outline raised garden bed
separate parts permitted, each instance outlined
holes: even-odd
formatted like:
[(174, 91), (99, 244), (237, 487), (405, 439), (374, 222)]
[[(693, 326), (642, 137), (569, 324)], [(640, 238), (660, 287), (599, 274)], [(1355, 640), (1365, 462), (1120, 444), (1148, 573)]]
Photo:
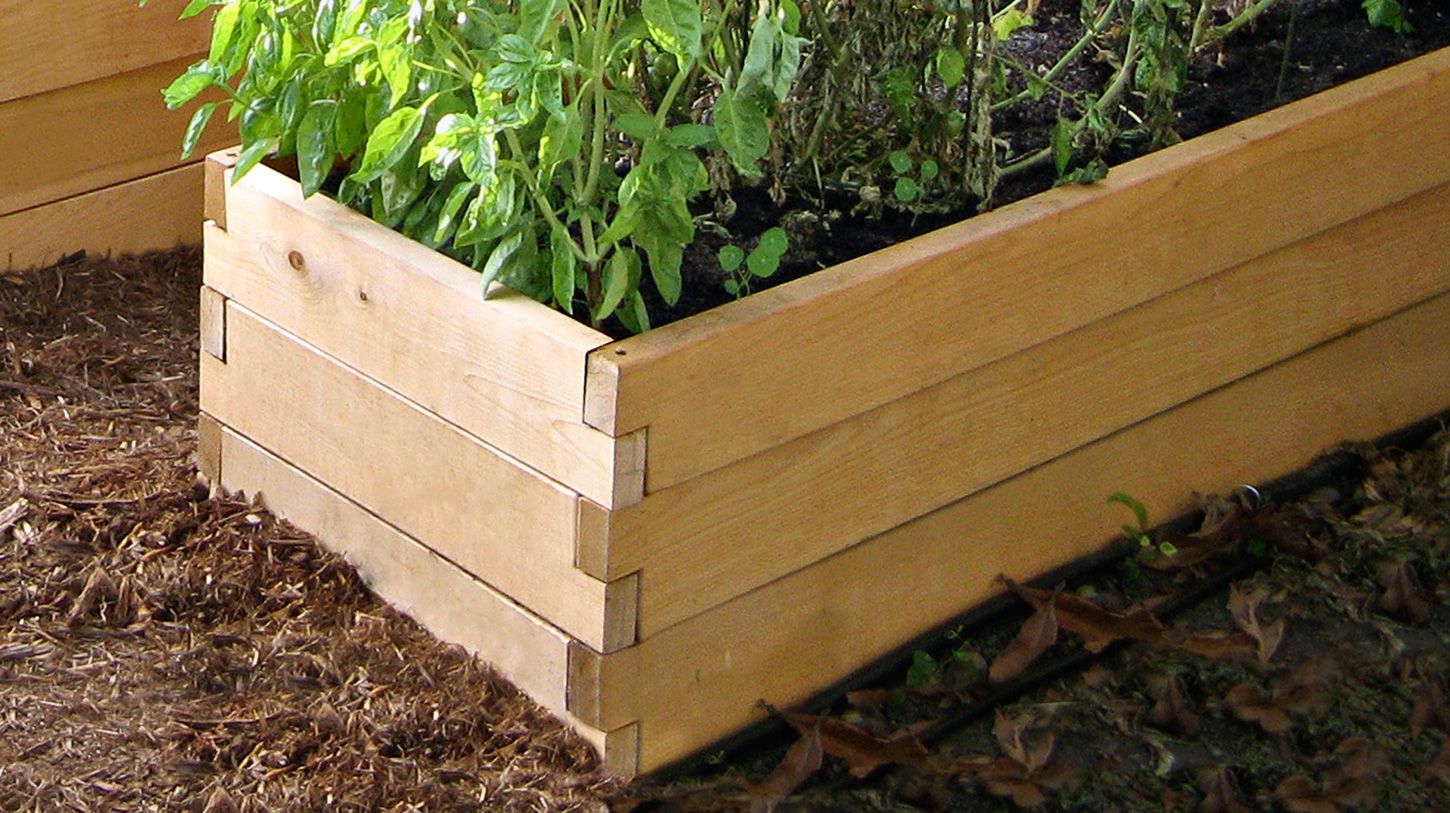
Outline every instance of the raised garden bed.
[[(210, 158), (201, 394), (203, 469), (225, 488), (245, 491), (350, 556), (379, 591), (445, 638), (467, 645), (596, 742), (610, 771), (628, 775), (669, 764), (761, 718), (757, 699), (793, 704), (996, 593), (998, 572), (1027, 577), (1088, 553), (1111, 536), (1119, 517), (1101, 504), (1108, 493), (1125, 489), (1166, 516), (1189, 507), (1193, 487), (1227, 487), (1288, 472), (1340, 437), (1374, 435), (1450, 407), (1450, 50), (1446, 49), (1118, 167), (1102, 184), (1058, 189), (666, 327), (619, 342), (516, 294), (479, 298), (476, 273), (322, 197), (303, 200), (296, 181), (263, 166), (231, 186), (226, 152)], [(1045, 548), (1040, 540), (1084, 539), (1081, 549)]]

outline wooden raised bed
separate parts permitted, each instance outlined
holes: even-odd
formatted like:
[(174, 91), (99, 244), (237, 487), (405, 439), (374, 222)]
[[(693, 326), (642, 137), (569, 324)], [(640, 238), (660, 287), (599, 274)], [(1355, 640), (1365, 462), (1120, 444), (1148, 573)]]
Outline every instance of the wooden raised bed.
[[(187, 0), (155, 0), (142, 10), (135, 2), (97, 2), (93, 0), (0, 0), (0, 143), (0, 271), (48, 264), (74, 251), (138, 251), (200, 241), (199, 217), (202, 207), (200, 160), (180, 161), (179, 148), (189, 115), (167, 113), (160, 91), (206, 51), (210, 36), (210, 14), (178, 21)], [(236, 128), (219, 120), (202, 142), (203, 152), (235, 142)]]
[(265, 167), (229, 186), (227, 153), (209, 162), (202, 368), (202, 467), (226, 488), (251, 493), (354, 560), (376, 589), (443, 637), (473, 649), (597, 743), (610, 770), (628, 775), (676, 761), (761, 718), (757, 699), (795, 703), (997, 592), (997, 573), (1027, 578), (1099, 549), (1122, 519), (1103, 499), (1125, 489), (1165, 517), (1191, 508), (1192, 491), (1264, 480), (1294, 469), (1337, 439), (1373, 436), (1450, 406), (1450, 49), (1442, 51), (1116, 168), (1103, 184), (1054, 191), (619, 343), (512, 292), (480, 299), (477, 274), (322, 197), (302, 201), (297, 183)]

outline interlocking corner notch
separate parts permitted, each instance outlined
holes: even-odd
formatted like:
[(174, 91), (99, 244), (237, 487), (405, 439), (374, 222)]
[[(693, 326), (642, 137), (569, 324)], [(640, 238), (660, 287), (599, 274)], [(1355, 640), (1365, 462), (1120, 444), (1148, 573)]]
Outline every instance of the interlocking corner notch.
[(196, 463), (199, 474), (205, 478), (210, 487), (220, 488), (222, 477), (222, 462), (223, 428), (219, 421), (208, 413), (199, 412), (197, 425), (198, 439), (196, 455)]
[(643, 428), (617, 438), (614, 445), (613, 480), (614, 484), (612, 509), (617, 510), (636, 504), (643, 500), (646, 492), (647, 428)]
[(202, 351), (224, 363), (226, 359), (226, 297), (219, 292), (207, 286), (200, 288), (200, 343)]
[(603, 732), (611, 732), (637, 722), (638, 718), (631, 693), (638, 687), (631, 670), (637, 667), (637, 649), (628, 649), (610, 654), (601, 654), (583, 643), (571, 640), (568, 645), (567, 663), (566, 710), (581, 723)]
[(215, 223), (223, 230), (227, 230), (226, 192), (232, 169), (236, 165), (240, 152), (240, 146), (208, 154), (205, 163), (205, 171), (204, 216)]
[(640, 574), (636, 572), (614, 581), (605, 584), (603, 645), (605, 654), (615, 652), (632, 646), (638, 642), (638, 625), (640, 601)]
[(639, 722), (634, 722), (615, 730), (605, 733), (601, 757), (603, 770), (608, 774), (628, 780), (638, 776), (641, 762), (640, 755), (641, 735)]
[(610, 356), (609, 344), (589, 353), (587, 357), (585, 383), (583, 420), (587, 424), (613, 437), (619, 437), (617, 406), (620, 369)]

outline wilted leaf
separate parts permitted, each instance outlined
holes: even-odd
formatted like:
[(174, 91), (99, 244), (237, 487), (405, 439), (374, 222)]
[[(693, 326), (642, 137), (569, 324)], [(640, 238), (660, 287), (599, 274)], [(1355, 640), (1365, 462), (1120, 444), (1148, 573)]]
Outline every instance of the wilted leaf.
[(1130, 639), (1157, 644), (1164, 642), (1163, 628), (1156, 618), (1139, 606), (1124, 614), (1113, 613), (1084, 598), (1068, 593), (1059, 593), (1019, 585), (1004, 576), (1002, 580), (1008, 588), (1036, 608), (1040, 608), (1050, 602), (1056, 603), (1055, 613), (1058, 625), (1082, 638), (1084, 647), (1091, 652), (1098, 652), (1117, 640)]
[(1416, 585), (1412, 568), (1408, 562), (1401, 561), (1381, 566), (1378, 578), (1385, 591), (1380, 597), (1376, 606), (1379, 611), (1390, 617), (1408, 624), (1417, 625), (1421, 624), (1429, 617), (1430, 605), (1420, 594)]
[(1279, 801), (1290, 813), (1339, 813), (1339, 807), (1324, 796), (1310, 779), (1302, 775), (1293, 775), (1281, 781), (1274, 791), (1273, 798)]
[(746, 789), (750, 795), (752, 813), (771, 811), (779, 801), (792, 793), (821, 767), (823, 754), (819, 724), (818, 725), (807, 730), (787, 751), (777, 768), (759, 784), (746, 783)]
[(1261, 663), (1268, 664), (1282, 642), (1285, 630), (1285, 625), (1282, 619), (1267, 626), (1262, 625), (1258, 617), (1258, 609), (1268, 594), (1267, 591), (1261, 590), (1250, 593), (1242, 592), (1236, 584), (1231, 586), (1228, 607), (1235, 622), (1242, 631), (1253, 638), (1257, 645), (1257, 657)]
[(1447, 706), (1443, 687), (1438, 680), (1431, 679), (1424, 682), (1421, 689), (1416, 692), (1417, 700), (1410, 717), (1410, 727), (1412, 734), (1417, 735), (1427, 727), (1437, 726), (1443, 730), (1450, 731), (1450, 706)]
[(852, 776), (863, 777), (882, 765), (893, 764), (918, 767), (924, 765), (927, 755), (925, 747), (911, 734), (902, 734), (888, 740), (876, 737), (858, 727), (833, 718), (789, 712), (771, 708), (771, 712), (803, 735), (809, 730), (818, 728), (823, 751), (846, 762)]
[(1055, 745), (1055, 738), (1049, 733), (1029, 742), (1026, 722), (1022, 719), (1009, 716), (999, 710), (996, 715), (993, 728), (993, 733), (1004, 753), (1023, 767), (1028, 774), (1047, 766)]
[(1242, 629), (1231, 633), (1214, 630), (1198, 632), (1176, 639), (1173, 646), (1215, 661), (1229, 661), (1253, 658), (1260, 651), (1260, 643)]
[(989, 681), (994, 684), (1002, 684), (1015, 678), (1057, 641), (1058, 628), (1055, 598), (1036, 609), (1032, 616), (1025, 622), (1012, 642), (989, 666)]
[(1257, 724), (1265, 731), (1272, 734), (1278, 734), (1289, 730), (1293, 723), (1287, 712), (1277, 706), (1274, 699), (1257, 686), (1245, 683), (1234, 687), (1224, 698), (1224, 703), (1240, 720)]
[(1206, 793), (1201, 807), (1204, 813), (1251, 813), (1251, 808), (1244, 804), (1240, 798), (1230, 768), (1223, 766), (1219, 766), (1200, 773), (1200, 788)]
[(1197, 730), (1200, 720), (1199, 715), (1193, 711), (1187, 697), (1187, 689), (1180, 675), (1175, 674), (1162, 681), (1156, 693), (1156, 703), (1150, 711), (1149, 720), (1154, 726), (1179, 736), (1189, 736)]
[(887, 689), (863, 689), (851, 691), (845, 694), (845, 699), (850, 706), (856, 709), (865, 711), (877, 708), (885, 704), (891, 699), (892, 691)]

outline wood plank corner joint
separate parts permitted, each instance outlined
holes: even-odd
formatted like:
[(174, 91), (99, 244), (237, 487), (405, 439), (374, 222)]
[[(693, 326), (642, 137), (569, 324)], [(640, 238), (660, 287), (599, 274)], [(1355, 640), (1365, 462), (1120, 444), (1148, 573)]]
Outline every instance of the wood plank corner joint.
[(205, 172), (204, 216), (225, 231), (227, 227), (226, 195), (231, 179), (231, 170), (236, 165), (240, 152), (239, 146), (209, 154), (205, 161)]
[(226, 360), (226, 322), (227, 300), (225, 296), (211, 287), (203, 286), (200, 290), (200, 341), (201, 349), (224, 364)]
[(603, 647), (606, 654), (628, 648), (638, 642), (638, 623), (641, 594), (640, 587), (640, 574), (635, 572), (605, 585)]
[(642, 501), (646, 493), (647, 427), (615, 438), (614, 455), (613, 488), (611, 509), (617, 510), (634, 505)]
[[(613, 706), (609, 695), (612, 690), (608, 685), (606, 672), (608, 656), (595, 651), (585, 644), (577, 641), (569, 641), (567, 659), (566, 707), (568, 712), (584, 724), (605, 731), (611, 731), (637, 721)], [(625, 717), (622, 721), (614, 718)]]

